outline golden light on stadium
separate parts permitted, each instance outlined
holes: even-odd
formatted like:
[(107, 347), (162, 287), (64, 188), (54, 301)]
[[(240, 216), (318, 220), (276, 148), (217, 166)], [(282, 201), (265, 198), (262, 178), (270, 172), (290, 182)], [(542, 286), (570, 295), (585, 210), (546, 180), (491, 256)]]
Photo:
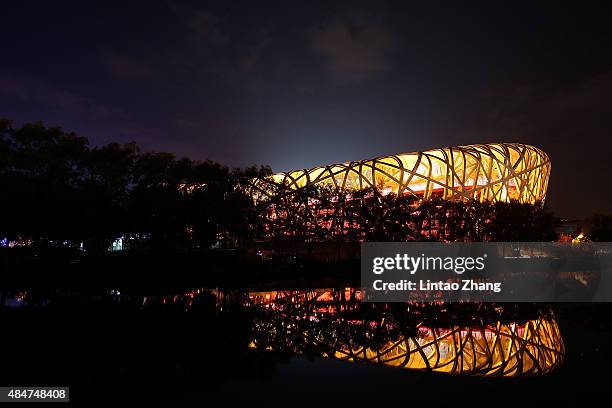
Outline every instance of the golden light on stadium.
[(506, 201), (515, 200), (525, 204), (544, 201), (551, 169), (550, 159), (542, 150), (529, 145), (517, 143), (492, 143), (442, 148), (425, 151), (387, 156), (373, 159), (336, 164), (275, 174), (256, 183), (258, 199), (273, 194), (272, 186), (280, 186), (293, 190), (310, 186), (323, 185), (333, 187), (339, 191), (362, 190), (368, 188), (375, 189), (383, 194), (410, 194), (425, 200), (435, 197), (451, 200), (456, 199), (475, 199), (479, 201)]

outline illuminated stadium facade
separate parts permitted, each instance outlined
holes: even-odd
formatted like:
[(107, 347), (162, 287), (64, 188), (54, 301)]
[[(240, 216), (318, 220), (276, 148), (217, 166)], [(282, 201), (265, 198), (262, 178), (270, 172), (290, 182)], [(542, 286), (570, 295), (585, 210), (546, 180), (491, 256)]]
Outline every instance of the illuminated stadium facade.
[(530, 145), (515, 143), (492, 143), (442, 148), (419, 152), (394, 155), (359, 161), (324, 166), (275, 174), (268, 178), (259, 180), (256, 184), (257, 191), (256, 198), (263, 198), (273, 195), (280, 188), (294, 190), (307, 187), (324, 186), (331, 187), (341, 192), (369, 189), (374, 189), (384, 195), (391, 193), (398, 194), (409, 194), (424, 200), (436, 197), (449, 200), (474, 199), (479, 201), (506, 202), (513, 200), (523, 203), (532, 203), (542, 202), (545, 198), (551, 167), (549, 157), (541, 150)]

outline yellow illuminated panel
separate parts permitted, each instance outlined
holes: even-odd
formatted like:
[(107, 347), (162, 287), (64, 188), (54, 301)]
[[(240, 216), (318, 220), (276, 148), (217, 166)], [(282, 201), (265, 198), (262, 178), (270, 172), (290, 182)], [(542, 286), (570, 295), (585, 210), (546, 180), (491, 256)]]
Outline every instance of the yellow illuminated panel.
[(256, 182), (256, 199), (271, 195), (270, 183), (294, 190), (308, 186), (321, 185), (329, 186), (341, 191), (357, 190), (372, 188), (384, 194), (410, 194), (426, 200), (435, 196), (450, 200), (461, 199), (475, 199), (479, 201), (504, 201), (516, 200), (522, 203), (536, 203), (545, 199), (551, 165), (548, 156), (541, 150), (532, 146), (516, 143), (493, 143), (443, 148), (420, 152), (402, 154), (294, 171), (276, 174)]

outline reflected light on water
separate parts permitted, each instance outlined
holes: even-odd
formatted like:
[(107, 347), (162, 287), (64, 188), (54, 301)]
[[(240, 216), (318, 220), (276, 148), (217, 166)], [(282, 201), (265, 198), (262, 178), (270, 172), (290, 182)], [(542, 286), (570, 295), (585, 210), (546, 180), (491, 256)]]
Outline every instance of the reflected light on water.
[[(390, 366), (460, 375), (497, 376), (513, 377), (545, 374), (557, 368), (562, 362), (565, 354), (564, 345), (557, 323), (552, 313), (541, 313), (535, 318), (518, 321), (500, 321), (483, 324), (449, 324), (445, 327), (428, 327), (417, 319), (413, 333), (403, 333), (396, 321), (377, 320), (376, 316), (364, 319), (350, 318), (350, 311), (359, 308), (361, 297), (359, 291), (334, 291), (329, 289), (306, 291), (249, 292), (250, 304), (265, 311), (265, 315), (254, 322), (254, 338), (248, 347), (273, 351), (287, 351), (301, 355), (314, 355), (346, 361), (374, 363)], [(380, 341), (376, 341), (377, 331), (387, 334)]]
[(351, 362), (359, 362), (457, 375), (512, 377), (540, 375), (553, 371), (562, 364), (565, 354), (564, 342), (554, 315), (549, 307), (533, 304), (451, 303), (364, 303), (362, 291), (354, 288), (256, 291), (241, 289), (224, 289), (200, 288), (179, 294), (152, 296), (128, 295), (117, 289), (109, 290), (105, 295), (81, 296), (77, 294), (51, 298), (35, 296), (28, 292), (0, 293), (0, 304), (7, 308), (32, 309), (44, 308), (55, 302), (71, 307), (75, 302), (105, 305), (122, 304), (139, 309), (166, 310), (189, 314), (198, 322), (199, 317), (226, 320), (238, 326), (240, 334), (236, 344), (241, 347), (312, 357), (320, 357)]

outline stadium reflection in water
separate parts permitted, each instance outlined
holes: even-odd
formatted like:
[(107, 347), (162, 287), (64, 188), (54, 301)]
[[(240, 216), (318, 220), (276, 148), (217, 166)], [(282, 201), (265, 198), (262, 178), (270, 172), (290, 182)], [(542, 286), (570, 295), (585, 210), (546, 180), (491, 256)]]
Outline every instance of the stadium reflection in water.
[(563, 340), (553, 313), (549, 308), (532, 304), (508, 304), (498, 305), (482, 303), (441, 304), (362, 303), (360, 290), (348, 288), (342, 290), (322, 289), (256, 292), (212, 291), (216, 298), (218, 308), (238, 303), (252, 314), (252, 338), (248, 346), (255, 349), (356, 362), (374, 363), (389, 366), (459, 375), (496, 376), (514, 377), (547, 374), (561, 365), (565, 353)]
[[(482, 303), (362, 303), (362, 291), (353, 288), (258, 291), (239, 289), (218, 289), (202, 288), (175, 295), (161, 296), (146, 296), (121, 294), (118, 290), (110, 290), (106, 296), (96, 296), (89, 301), (107, 305), (109, 301), (123, 304), (130, 310), (131, 305), (153, 311), (173, 311), (189, 314), (198, 321), (199, 316), (209, 323), (211, 316), (238, 327), (239, 341), (233, 343), (239, 347), (311, 357), (319, 357), (351, 362), (361, 362), (408, 369), (462, 375), (513, 377), (541, 375), (553, 371), (562, 364), (565, 354), (564, 343), (553, 312), (548, 306), (531, 303), (504, 304)], [(55, 303), (72, 305), (71, 299), (53, 298), (37, 302), (25, 292), (20, 292), (4, 298), (4, 305), (9, 308), (50, 307)], [(78, 295), (79, 302), (86, 299)]]

